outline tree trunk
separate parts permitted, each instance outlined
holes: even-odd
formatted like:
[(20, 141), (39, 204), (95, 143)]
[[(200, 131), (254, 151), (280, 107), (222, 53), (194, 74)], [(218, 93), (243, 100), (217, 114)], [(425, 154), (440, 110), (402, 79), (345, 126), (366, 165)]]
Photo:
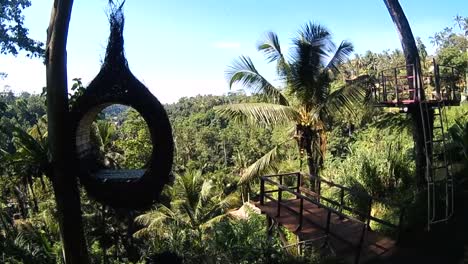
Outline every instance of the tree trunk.
[(315, 192), (318, 192), (318, 168), (319, 164), (317, 164), (313, 154), (312, 147), (312, 130), (309, 126), (297, 125), (296, 128), (296, 133), (298, 137), (298, 147), (301, 152), (305, 149), (309, 175), (310, 185), (310, 189)]
[(58, 214), (58, 219), (63, 247), (63, 256), (66, 264), (84, 264), (89, 263), (89, 259), (83, 230), (80, 200), (77, 180), (72, 169), (72, 138), (68, 118), (69, 109), (67, 83), (67, 65), (66, 47), (69, 23), (73, 4), (73, 0), (54, 0), (47, 37), (46, 56), (47, 92), (47, 105), (49, 146), (51, 153), (52, 161), (51, 179), (54, 191)]
[[(414, 65), (414, 70), (416, 74), (417, 88), (421, 88), (416, 90), (416, 98), (417, 102), (425, 100), (425, 95), (421, 79), (422, 74), (420, 60), (418, 51), (414, 37), (407, 19), (398, 1), (399, 0), (383, 0), (397, 29), (407, 65)], [(429, 113), (429, 120), (422, 119), (419, 103), (408, 109), (413, 124), (412, 129), (413, 139), (415, 143), (416, 180), (418, 189), (423, 189), (426, 181), (424, 169), (426, 165), (425, 151), (424, 132), (428, 135), (428, 133), (432, 133), (432, 123), (433, 117), (432, 113)], [(407, 67), (408, 75), (413, 75), (413, 70)]]

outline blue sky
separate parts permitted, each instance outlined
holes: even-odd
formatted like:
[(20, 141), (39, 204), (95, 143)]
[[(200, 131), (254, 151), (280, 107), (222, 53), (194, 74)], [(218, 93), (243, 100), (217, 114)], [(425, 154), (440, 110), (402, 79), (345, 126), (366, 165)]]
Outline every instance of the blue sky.
[[(336, 42), (346, 39), (354, 44), (356, 52), (361, 53), (370, 50), (377, 52), (387, 49), (400, 48), (398, 35), (382, 0), (328, 1), (294, 0), (290, 1), (272, 0), (239, 0), (235, 1), (205, 0), (127, 0), (124, 9), (126, 17), (125, 34), (125, 48), (130, 67), (134, 74), (164, 103), (175, 102), (179, 97), (201, 94), (222, 94), (229, 91), (224, 73), (229, 64), (240, 55), (250, 55), (260, 71), (274, 80), (272, 65), (265, 64), (262, 56), (256, 50), (256, 45), (266, 31), (274, 31), (279, 35), (283, 50), (287, 49), (300, 27), (309, 21), (317, 22), (329, 28)], [(108, 25), (106, 13), (107, 0), (77, 0), (74, 4), (68, 40), (68, 60), (69, 80), (80, 76), (85, 84), (89, 83), (98, 72), (105, 50), (108, 34)], [(452, 26), (454, 15), (468, 16), (468, 0), (399, 0), (411, 24), (414, 35), (422, 38), (431, 53), (434, 49), (429, 42), (429, 36), (447, 26)], [(0, 55), (0, 72), (8, 72), (8, 78), (0, 81), (0, 91), (6, 84), (15, 92), (25, 91), (37, 93), (45, 86), (45, 68), (40, 59), (28, 59), (21, 53), (19, 57)], [(32, 6), (25, 11), (25, 24), (30, 30), (31, 37), (45, 41), (50, 12), (53, 0), (32, 0)]]

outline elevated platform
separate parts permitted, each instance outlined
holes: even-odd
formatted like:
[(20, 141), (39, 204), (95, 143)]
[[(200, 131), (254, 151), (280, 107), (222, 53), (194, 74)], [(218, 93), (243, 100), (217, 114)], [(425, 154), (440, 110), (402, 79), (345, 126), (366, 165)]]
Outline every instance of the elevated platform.
[[(374, 231), (367, 230), (363, 233), (363, 228), (367, 229), (365, 223), (355, 219), (346, 218), (336, 214), (331, 214), (329, 226), (329, 233), (326, 232), (328, 211), (327, 208), (310, 203), (304, 203), (303, 212), (304, 221), (302, 228), (298, 229), (298, 217), (300, 213), (300, 199), (290, 199), (281, 203), (281, 214), (277, 217), (277, 201), (270, 201), (262, 205), (256, 204), (259, 209), (274, 221), (297, 235), (301, 241), (307, 241), (309, 246), (320, 248), (326, 244), (333, 253), (343, 259), (348, 263), (364, 263), (371, 260), (381, 259), (391, 255), (397, 248), (396, 241), (389, 237)], [(356, 256), (359, 254), (359, 261), (356, 262)]]
[(463, 73), (458, 72), (454, 67), (438, 65), (434, 60), (431, 72), (424, 72), (421, 77), (413, 65), (402, 66), (389, 69), (380, 72), (378, 78), (378, 82), (372, 89), (371, 93), (376, 107), (408, 107), (412, 105), (416, 105), (422, 102), (432, 106), (440, 105), (447, 106), (456, 106), (460, 104), (461, 98), (461, 88), (466, 86)]
[[(397, 100), (389, 101), (384, 101), (376, 102), (373, 106), (380, 107), (390, 107), (401, 108), (408, 107), (412, 105), (415, 105), (419, 102), (415, 100), (406, 99), (408, 100), (404, 100), (396, 101)], [(445, 106), (459, 106), (460, 104), (460, 100), (425, 100), (424, 103), (425, 103), (430, 107), (434, 107), (438, 105), (438, 104), (442, 104)]]
[[(310, 246), (320, 249), (326, 249), (334, 255), (342, 259), (347, 263), (363, 263), (382, 260), (392, 255), (397, 249), (397, 239), (375, 231), (371, 229), (371, 222), (377, 223), (394, 233), (398, 237), (400, 230), (404, 210), (401, 208), (398, 223), (391, 223), (376, 217), (372, 214), (372, 204), (384, 202), (374, 198), (354, 191), (344, 186), (319, 178), (318, 182), (322, 185), (326, 184), (331, 188), (336, 188), (341, 197), (337, 200), (326, 197), (302, 187), (302, 176), (299, 172), (295, 173), (265, 176), (261, 177), (261, 183), (260, 200), (256, 205), (266, 216), (278, 225), (283, 226), (298, 236), (300, 242), (297, 246)], [(350, 207), (345, 201), (345, 197), (357, 196), (368, 201), (366, 211)]]

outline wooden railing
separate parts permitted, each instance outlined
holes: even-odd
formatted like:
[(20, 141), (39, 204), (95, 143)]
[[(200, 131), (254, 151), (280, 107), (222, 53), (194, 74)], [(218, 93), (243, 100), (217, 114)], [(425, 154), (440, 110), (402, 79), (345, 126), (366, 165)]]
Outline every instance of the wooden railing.
[[(276, 217), (281, 216), (281, 208), (283, 207), (292, 212), (298, 214), (298, 223), (296, 231), (300, 231), (304, 225), (304, 221), (311, 221), (304, 218), (304, 203), (310, 203), (327, 211), (327, 217), (325, 226), (321, 226), (317, 223), (310, 223), (324, 230), (326, 237), (332, 236), (347, 244), (355, 249), (355, 263), (359, 263), (360, 255), (367, 230), (370, 230), (370, 223), (373, 221), (397, 230), (400, 234), (404, 213), (404, 209), (400, 209), (400, 215), (397, 225), (376, 217), (372, 215), (372, 206), (374, 202), (383, 203), (389, 205), (389, 203), (362, 193), (357, 192), (345, 186), (320, 178), (318, 179), (319, 185), (326, 184), (332, 187), (339, 188), (340, 196), (338, 201), (332, 199), (310, 191), (302, 187), (302, 179), (304, 175), (298, 172), (290, 173), (274, 175), (262, 176), (260, 182), (260, 204), (264, 206), (266, 199), (276, 202)], [(342, 220), (347, 219), (362, 226), (361, 233), (357, 245), (341, 234), (334, 232), (330, 229), (331, 219), (333, 214), (337, 216)], [(367, 208), (366, 212), (362, 212), (356, 209), (351, 207), (345, 203), (345, 196), (347, 192), (350, 195), (362, 197), (368, 199)], [(283, 198), (285, 192), (290, 194), (299, 200), (299, 212), (289, 206)], [(284, 183), (286, 178), (293, 178), (292, 185), (285, 185)], [(346, 211), (351, 212), (361, 218), (360, 220), (343, 212)], [(337, 207), (338, 209), (325, 205), (323, 201)], [(266, 185), (274, 186), (274, 189), (266, 189)]]

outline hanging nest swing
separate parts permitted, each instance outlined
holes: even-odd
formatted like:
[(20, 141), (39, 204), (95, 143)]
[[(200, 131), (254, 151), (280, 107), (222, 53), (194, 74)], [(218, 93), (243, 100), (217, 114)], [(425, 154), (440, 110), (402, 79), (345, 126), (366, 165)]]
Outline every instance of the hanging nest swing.
[[(172, 132), (168, 117), (162, 105), (142, 83), (134, 77), (129, 68), (123, 50), (124, 41), (123, 36), (124, 18), (121, 6), (110, 13), (110, 36), (105, 59), (99, 73), (73, 105), (71, 112), (71, 121), (73, 134), (75, 138), (74, 150), (80, 181), (85, 187), (89, 195), (101, 203), (117, 208), (140, 209), (149, 207), (157, 200), (163, 188), (170, 180), (173, 158), (173, 143)], [(115, 104), (122, 104), (133, 108), (142, 116), (149, 129), (153, 148), (151, 156), (144, 168), (139, 170), (111, 170), (106, 168), (99, 156), (99, 149), (93, 142), (91, 131), (92, 124), (98, 114), (106, 107)]]

